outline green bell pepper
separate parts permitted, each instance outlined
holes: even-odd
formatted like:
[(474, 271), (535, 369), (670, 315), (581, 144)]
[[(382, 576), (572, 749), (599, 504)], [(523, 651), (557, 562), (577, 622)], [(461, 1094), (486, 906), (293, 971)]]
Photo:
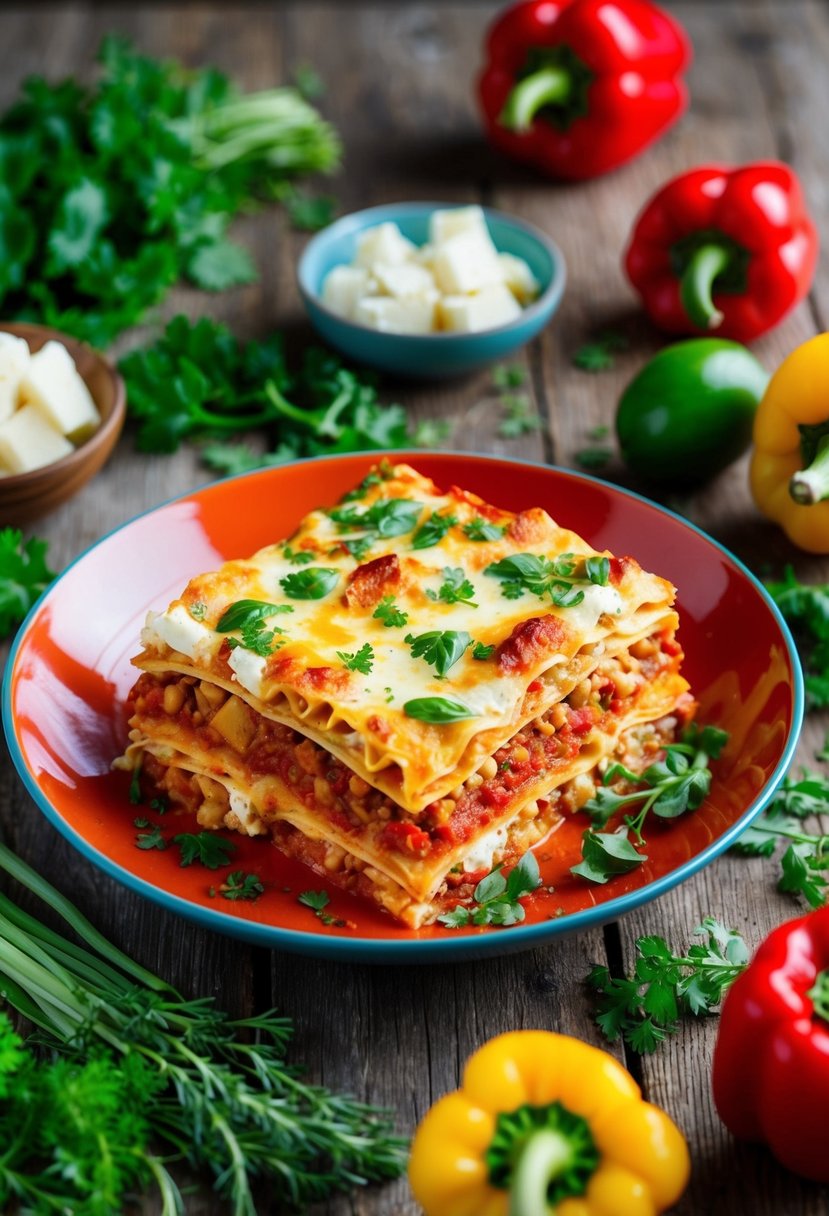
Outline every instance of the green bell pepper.
[(751, 440), (753, 418), (768, 382), (768, 373), (744, 345), (710, 337), (679, 342), (663, 349), (633, 378), (620, 399), (615, 424), (622, 455), (630, 469), (648, 481), (687, 486), (709, 479), (729, 465), (747, 449)]

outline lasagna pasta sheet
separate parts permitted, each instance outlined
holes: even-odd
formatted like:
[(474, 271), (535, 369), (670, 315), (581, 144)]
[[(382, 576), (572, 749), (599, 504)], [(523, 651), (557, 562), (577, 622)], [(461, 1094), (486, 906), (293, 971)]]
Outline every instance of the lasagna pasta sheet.
[(278, 846), (377, 902), (413, 927), (429, 921), (457, 883), (534, 844), (585, 798), (579, 780), (620, 747), (625, 734), (670, 715), (688, 698), (675, 639), (674, 587), (628, 558), (598, 553), (538, 508), (512, 515), (456, 487), (444, 493), (407, 466), (379, 466), (338, 507), (311, 512), (290, 539), (191, 580), (180, 599), (147, 620), (136, 665), (144, 671), (130, 696), (131, 741), (124, 764), (145, 757), (145, 777), (206, 823), (270, 836)]

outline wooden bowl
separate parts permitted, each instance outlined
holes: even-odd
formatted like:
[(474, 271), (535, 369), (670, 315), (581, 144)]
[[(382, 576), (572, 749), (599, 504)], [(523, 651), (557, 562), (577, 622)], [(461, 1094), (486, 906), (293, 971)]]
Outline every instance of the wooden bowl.
[(111, 454), (124, 424), (126, 409), (125, 387), (121, 376), (107, 359), (87, 345), (57, 330), (41, 325), (20, 322), (0, 324), (0, 330), (26, 340), (33, 354), (51, 340), (59, 341), (67, 348), (101, 415), (101, 424), (93, 434), (71, 453), (58, 460), (31, 471), (0, 477), (0, 526), (24, 524), (47, 513), (70, 498), (95, 475)]

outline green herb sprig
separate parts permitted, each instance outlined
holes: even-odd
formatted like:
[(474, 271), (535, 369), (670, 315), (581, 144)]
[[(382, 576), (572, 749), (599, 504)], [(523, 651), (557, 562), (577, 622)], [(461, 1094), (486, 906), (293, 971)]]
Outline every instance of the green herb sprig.
[(346, 668), (353, 672), (359, 672), (366, 675), (371, 673), (375, 657), (373, 647), (368, 643), (366, 643), (356, 651), (352, 653), (340, 651), (336, 652), (337, 656)]
[(390, 595), (382, 598), (373, 612), (372, 617), (381, 621), (386, 628), (401, 627), (405, 626), (409, 619), (408, 614), (400, 609), (394, 602), (394, 597)]
[[(98, 933), (72, 904), (1, 844), (0, 866), (49, 907), (83, 943), (68, 940), (0, 893), (0, 982), (8, 1002), (38, 1027), (38, 1042), (79, 1068), (107, 1052), (114, 1065), (97, 1076), (110, 1090), (106, 1119), (118, 1161), (127, 1147), (136, 1149), (136, 1182), (154, 1180), (161, 1191), (164, 1216), (184, 1212), (168, 1168), (182, 1161), (211, 1181), (233, 1216), (255, 1216), (261, 1207), (252, 1190), (258, 1181), (268, 1185), (271, 1202), (299, 1208), (368, 1181), (397, 1176), (404, 1168), (403, 1146), (381, 1111), (308, 1082), (284, 1059), (292, 1024), (271, 1011), (234, 1021), (216, 1007), (211, 997), (186, 1000), (160, 979), (136, 964)], [(109, 1182), (101, 1141), (90, 1135), (94, 1108), (105, 1100), (90, 1075), (88, 1111), (82, 1096), (67, 1118), (55, 1107), (55, 1125), (66, 1151), (61, 1164), (74, 1167), (35, 1184), (71, 1188), (79, 1177), (88, 1190)], [(6, 1037), (0, 1057), (8, 1076), (20, 1049)], [(153, 1158), (142, 1147), (142, 1125), (149, 1127), (160, 1154)], [(112, 1081), (115, 1074), (124, 1078), (126, 1089), (115, 1091)], [(91, 1185), (88, 1180), (95, 1160), (102, 1171)], [(128, 1119), (109, 1119), (115, 1108), (128, 1113)], [(74, 1128), (87, 1144), (75, 1150)], [(15, 1141), (2, 1136), (4, 1155)], [(24, 1134), (23, 1151), (36, 1141)], [(0, 1119), (9, 1108), (0, 1101)], [(40, 1205), (39, 1211), (64, 1210)], [(115, 1201), (110, 1211), (125, 1210)], [(124, 1189), (134, 1178), (124, 1176)]]
[(632, 976), (612, 977), (606, 966), (595, 965), (586, 980), (595, 995), (595, 1021), (610, 1043), (622, 1038), (638, 1053), (650, 1053), (667, 1037), (677, 1032), (681, 1018), (686, 1015), (699, 1016), (712, 1013), (721, 1003), (726, 991), (746, 967), (749, 955), (745, 941), (739, 933), (727, 929), (709, 915), (693, 933), (706, 940), (689, 946), (684, 954), (677, 955), (663, 938), (655, 936), (640, 937), (636, 943), (636, 960)]
[(535, 891), (541, 884), (538, 864), (532, 852), (527, 851), (507, 876), (502, 873), (502, 865), (497, 865), (476, 885), (471, 906), (460, 904), (450, 911), (439, 916), (438, 922), (449, 928), (490, 925), (506, 927), (519, 923), (525, 919), (525, 910), (520, 900)]
[[(819, 773), (807, 772), (798, 779), (787, 778), (768, 809), (755, 819), (732, 847), (733, 852), (748, 856), (779, 857), (778, 891), (802, 896), (811, 907), (818, 908), (826, 902), (829, 885), (829, 835), (808, 830), (803, 821), (808, 817), (826, 814), (829, 809), (829, 782)], [(780, 854), (779, 845), (786, 845)]]
[(804, 584), (798, 580), (791, 566), (786, 566), (782, 580), (766, 582), (766, 586), (786, 620), (792, 627), (803, 662), (807, 709), (819, 709), (829, 707), (829, 584)]
[(410, 634), (405, 635), (405, 642), (410, 646), (412, 658), (421, 658), (435, 669), (438, 678), (444, 678), (452, 667), (458, 662), (473, 641), (472, 637), (465, 631), (446, 630), (448, 631), (428, 631), (417, 636)]
[(442, 571), (444, 581), (437, 592), (426, 588), (426, 594), (429, 599), (442, 602), (447, 604), (464, 603), (473, 607), (478, 607), (474, 599), (476, 593), (473, 585), (461, 567), (454, 568), (444, 567)]
[(33, 536), (24, 542), (21, 531), (8, 527), (0, 529), (0, 637), (7, 637), (27, 614), (37, 599), (56, 576), (46, 563), (48, 543)]
[(485, 567), (484, 574), (499, 579), (503, 596), (508, 599), (519, 599), (526, 593), (532, 593), (543, 599), (548, 596), (556, 607), (575, 607), (584, 600), (584, 585), (606, 586), (609, 580), (609, 558), (596, 556), (578, 559), (574, 553), (562, 554), (553, 559), (531, 554), (517, 552)]

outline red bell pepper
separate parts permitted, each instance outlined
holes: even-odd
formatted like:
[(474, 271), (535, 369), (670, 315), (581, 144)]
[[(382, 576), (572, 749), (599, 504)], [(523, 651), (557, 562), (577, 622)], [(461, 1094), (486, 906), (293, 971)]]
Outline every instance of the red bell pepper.
[(732, 169), (716, 165), (698, 167), (671, 180), (652, 197), (637, 219), (625, 257), (625, 269), (656, 326), (670, 334), (705, 334), (715, 330), (718, 336), (742, 342), (750, 341), (777, 324), (808, 292), (816, 268), (819, 244), (816, 229), (806, 210), (799, 181), (791, 169), (779, 162), (763, 162)]
[(829, 1183), (826, 1118), (829, 1107), (829, 906), (780, 926), (763, 942), (746, 971), (735, 981), (724, 1002), (714, 1056), (713, 1091), (716, 1108), (727, 1127), (736, 1137), (765, 1142), (782, 1164), (800, 1175)]
[(584, 179), (603, 174), (637, 155), (680, 117), (687, 105), (687, 91), (680, 75), (690, 61), (690, 45), (682, 27), (648, 0), (521, 0), (495, 20), (486, 41), (487, 62), (479, 80), (479, 98), (491, 142), (510, 156), (529, 163), (553, 177)]

